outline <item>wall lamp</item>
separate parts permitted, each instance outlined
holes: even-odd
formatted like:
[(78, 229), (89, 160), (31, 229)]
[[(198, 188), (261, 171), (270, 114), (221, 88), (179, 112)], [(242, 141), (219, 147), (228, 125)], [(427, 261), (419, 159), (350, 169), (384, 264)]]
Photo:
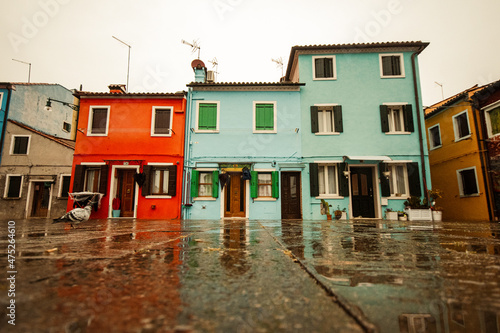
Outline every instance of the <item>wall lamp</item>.
[(74, 110), (77, 111), (79, 111), (79, 106), (74, 104), (61, 101), (49, 98), (48, 99), (45, 108), (44, 107), (45, 111), (51, 112), (52, 110), (51, 102), (57, 102), (69, 107)]

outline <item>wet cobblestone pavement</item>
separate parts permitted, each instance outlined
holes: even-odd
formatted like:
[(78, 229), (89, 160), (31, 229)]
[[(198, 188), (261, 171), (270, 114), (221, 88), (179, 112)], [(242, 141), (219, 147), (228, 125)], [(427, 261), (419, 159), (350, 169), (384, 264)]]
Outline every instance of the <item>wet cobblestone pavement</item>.
[[(0, 304), (3, 313), (0, 325), (0, 332), (356, 332), (369, 331), (392, 332), (500, 332), (500, 224), (484, 222), (462, 223), (439, 223), (375, 221), (255, 221), (235, 220), (213, 221), (137, 221), (124, 220), (90, 220), (73, 229), (66, 225), (43, 220), (15, 221), (15, 237), (9, 236), (8, 221), (1, 221), (0, 244)], [(9, 325), (9, 305), (15, 300), (15, 326)], [(15, 261), (9, 261), (8, 250), (15, 238)], [(9, 296), (14, 281), (15, 296)]]

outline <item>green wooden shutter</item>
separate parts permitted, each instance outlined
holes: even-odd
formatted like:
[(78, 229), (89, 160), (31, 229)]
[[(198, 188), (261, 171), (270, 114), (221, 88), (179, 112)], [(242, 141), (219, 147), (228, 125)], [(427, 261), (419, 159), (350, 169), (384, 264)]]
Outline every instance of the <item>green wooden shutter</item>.
[(318, 112), (318, 107), (316, 106), (312, 106), (310, 107), (311, 117), (311, 132), (314, 133), (318, 133), (319, 131)]
[(318, 171), (318, 164), (316, 163), (310, 163), (309, 166), (310, 189), (310, 196), (314, 197), (319, 196), (319, 192)]
[(407, 170), (408, 174), (409, 186), (410, 195), (420, 197), (422, 194), (420, 180), (419, 167), (418, 162), (407, 163)]
[(107, 195), (108, 176), (109, 170), (109, 166), (107, 165), (102, 165), (100, 169), (100, 176), (99, 193), (105, 194), (104, 195), (104, 196)]
[(388, 170), (389, 166), (388, 164), (384, 163), (380, 163), (379, 166), (379, 173), (381, 188), (381, 193), (382, 197), (388, 197), (391, 195), (390, 190), (390, 184), (389, 179), (386, 178), (383, 174), (384, 171)]
[(84, 188), (85, 178), (85, 166), (83, 165), (75, 165), (75, 170), (73, 178), (73, 185), (72, 192), (82, 192)]
[(349, 195), (349, 180), (347, 176), (346, 178), (343, 172), (345, 169), (346, 171), (347, 164), (345, 163), (340, 163), (337, 165), (338, 169), (338, 174), (339, 194), (341, 196), (348, 197)]
[(382, 132), (386, 133), (389, 132), (388, 110), (388, 109), (386, 105), (380, 105), (380, 112), (381, 124)]
[(147, 165), (143, 166), (143, 172), (145, 175), (145, 180), (143, 185), (142, 186), (141, 191), (141, 195), (144, 197), (151, 194), (151, 175), (152, 167)]
[(272, 197), (275, 198), (279, 198), (279, 172), (277, 171), (273, 171), (272, 173), (271, 171), (272, 181)]
[(272, 104), (258, 104), (257, 103), (255, 112), (256, 122), (256, 130), (273, 130), (274, 128), (274, 105)]
[(191, 175), (191, 198), (195, 198), (198, 197), (199, 185), (199, 171), (196, 170), (192, 170)]
[(257, 198), (258, 196), (258, 172), (256, 171), (251, 171), (250, 174), (251, 174), (250, 185), (250, 194), (251, 198)]
[(410, 132), (414, 132), (414, 126), (412, 109), (412, 105), (410, 104), (403, 106), (404, 120), (405, 131)]
[(214, 198), (218, 198), (219, 190), (219, 172), (218, 170), (214, 170), (213, 172), (212, 179), (212, 197)]
[(338, 105), (340, 106), (335, 106), (333, 107), (335, 132), (342, 133), (343, 131), (343, 127), (342, 110), (342, 106)]
[(198, 126), (198, 130), (216, 130), (217, 120), (217, 104), (209, 103), (199, 103)]
[(168, 183), (168, 192), (167, 194), (171, 196), (176, 196), (177, 171), (177, 167), (176, 165), (172, 165), (167, 167), (169, 176)]

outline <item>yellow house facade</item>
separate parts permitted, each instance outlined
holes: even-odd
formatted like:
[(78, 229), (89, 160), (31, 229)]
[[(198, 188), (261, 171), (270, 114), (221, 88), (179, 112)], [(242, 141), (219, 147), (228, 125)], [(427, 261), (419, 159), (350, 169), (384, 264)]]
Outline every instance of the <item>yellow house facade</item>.
[(471, 96), (485, 88), (476, 86), (473, 87), (425, 109), (425, 121), (432, 183), (434, 189), (441, 189), (444, 193), (442, 198), (438, 200), (436, 205), (443, 208), (443, 219), (460, 221), (469, 220), (494, 220), (494, 207), (491, 186), (487, 170), (488, 162), (487, 150), (484, 142), (485, 130), (481, 120), (481, 111), (475, 105)]

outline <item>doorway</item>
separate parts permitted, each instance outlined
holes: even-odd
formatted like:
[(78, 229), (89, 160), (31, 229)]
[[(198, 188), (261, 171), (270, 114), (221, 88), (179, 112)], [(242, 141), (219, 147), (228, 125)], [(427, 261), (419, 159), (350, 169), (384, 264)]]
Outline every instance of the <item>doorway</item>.
[(226, 184), (224, 199), (224, 217), (246, 217), (246, 213), (245, 209), (246, 203), (246, 196), (245, 185), (246, 181), (242, 177), (242, 172), (228, 172), (229, 176), (228, 182)]
[(134, 217), (135, 195), (135, 185), (134, 176), (137, 170), (133, 169), (116, 169), (118, 181), (116, 198), (117, 196), (120, 200), (120, 211), (121, 209), (120, 217)]
[(352, 216), (355, 218), (361, 217), (362, 218), (375, 218), (374, 195), (373, 172), (373, 168), (369, 167), (351, 167), (350, 171), (351, 177), (352, 206)]
[(33, 193), (32, 206), (31, 217), (47, 217), (50, 199), (50, 195), (51, 183), (49, 182), (33, 182), (33, 189), (34, 189)]
[(281, 212), (282, 219), (301, 219), (301, 176), (300, 172), (281, 172), (281, 206), (282, 214)]

